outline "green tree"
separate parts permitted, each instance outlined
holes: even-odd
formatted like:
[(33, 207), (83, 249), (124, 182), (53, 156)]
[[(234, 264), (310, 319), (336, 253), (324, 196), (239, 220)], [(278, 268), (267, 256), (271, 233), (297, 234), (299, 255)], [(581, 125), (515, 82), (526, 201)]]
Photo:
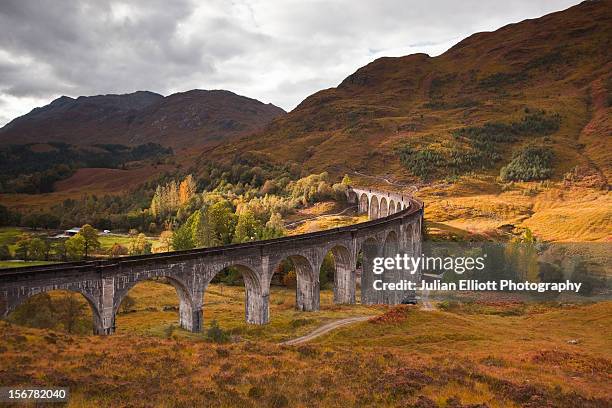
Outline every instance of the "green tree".
[(190, 225), (192, 240), (195, 247), (209, 247), (215, 245), (215, 241), (214, 237), (213, 232), (208, 222), (207, 213), (200, 210), (198, 210), (193, 213)]
[(0, 205), (0, 226), (4, 226), (9, 225), (11, 217), (10, 211), (5, 206), (1, 205)]
[(56, 258), (60, 260), (65, 261), (68, 259), (66, 240), (64, 239), (59, 239), (52, 248), (54, 254)]
[(267, 222), (263, 232), (262, 239), (269, 239), (281, 237), (285, 235), (285, 230), (283, 221), (281, 215), (278, 213), (272, 213), (268, 222)]
[(352, 185), (352, 181), (348, 175), (349, 174), (345, 174), (341, 182), (342, 185), (348, 186)]
[(83, 248), (84, 256), (87, 260), (88, 255), (93, 251), (100, 248), (101, 245), (98, 238), (98, 230), (86, 223), (81, 229), (77, 235), (81, 235), (83, 238)]
[(231, 243), (236, 225), (238, 216), (233, 211), (232, 205), (227, 200), (222, 200), (213, 204), (208, 208), (207, 215), (208, 222), (211, 229), (212, 241), (211, 246), (223, 245)]
[(233, 238), (233, 243), (240, 243), (259, 240), (262, 239), (263, 233), (263, 227), (260, 221), (254, 216), (253, 212), (248, 209), (244, 209), (239, 215)]
[(191, 249), (195, 248), (196, 244), (194, 237), (195, 233), (197, 233), (198, 224), (200, 221), (201, 215), (201, 211), (197, 210), (190, 216), (187, 219), (172, 235), (172, 247), (176, 250), (184, 250)]
[(334, 280), (335, 266), (335, 261), (332, 253), (330, 252), (325, 256), (320, 268), (319, 279), (321, 288), (328, 286)]
[(44, 260), (46, 252), (46, 246), (45, 242), (41, 239), (37, 237), (30, 239), (29, 244), (29, 255), (30, 259), (35, 260)]
[(16, 244), (15, 252), (16, 258), (26, 261), (29, 259), (30, 243), (31, 238), (28, 235), (22, 234)]
[(79, 260), (83, 257), (84, 253), (85, 244), (85, 240), (83, 236), (79, 234), (76, 234), (68, 239), (65, 243), (66, 258), (72, 260)]

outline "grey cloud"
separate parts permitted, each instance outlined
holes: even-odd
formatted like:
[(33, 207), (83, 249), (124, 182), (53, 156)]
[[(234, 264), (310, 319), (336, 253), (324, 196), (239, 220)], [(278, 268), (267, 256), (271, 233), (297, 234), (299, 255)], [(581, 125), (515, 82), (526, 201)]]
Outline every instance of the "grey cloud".
[(430, 1), (380, 0), (376, 2), (348, 0), (327, 1), (271, 0), (212, 0), (204, 2), (193, 0), (139, 0), (133, 1), (99, 0), (64, 1), (44, 0), (5, 0), (0, 3), (0, 126), (12, 116), (25, 113), (42, 101), (48, 101), (62, 94), (72, 96), (149, 90), (165, 94), (194, 88), (225, 89), (291, 109), (310, 93), (336, 85), (359, 67), (382, 55), (396, 56), (414, 52), (439, 53), (452, 44), (450, 40), (568, 7), (578, 1), (515, 0), (503, 2), (438, 0)]

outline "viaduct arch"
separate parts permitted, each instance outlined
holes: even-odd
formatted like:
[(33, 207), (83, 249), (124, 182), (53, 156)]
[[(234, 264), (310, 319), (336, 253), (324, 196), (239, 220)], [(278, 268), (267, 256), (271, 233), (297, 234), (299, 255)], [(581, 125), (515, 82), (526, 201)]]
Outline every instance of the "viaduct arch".
[(245, 317), (247, 322), (253, 324), (267, 324), (270, 318), (269, 307), (270, 283), (277, 265), (285, 259), (291, 259), (296, 269), (297, 280), (296, 297), (296, 309), (303, 311), (318, 311), (320, 306), (319, 270), (326, 254), (331, 251), (335, 257), (334, 303), (354, 304), (356, 300), (357, 260), (359, 253), (363, 253), (363, 269), (361, 273), (361, 302), (368, 304), (397, 304), (412, 294), (398, 291), (391, 293), (375, 290), (372, 284), (374, 280), (393, 281), (401, 279), (420, 279), (420, 274), (402, 277), (403, 271), (388, 271), (381, 276), (372, 273), (373, 258), (398, 253), (420, 253), (422, 224), (424, 207), (422, 202), (401, 194), (349, 187), (346, 194), (349, 202), (357, 204), (359, 213), (368, 213), (371, 220), (358, 224), (317, 232), (262, 241), (216, 247), (93, 261), (67, 263), (0, 270), (0, 317), (5, 317), (26, 299), (34, 295), (55, 290), (66, 290), (81, 293), (88, 301), (93, 311), (94, 333), (100, 335), (112, 334), (115, 329), (115, 318), (120, 304), (131, 288), (139, 282), (153, 278), (165, 278), (175, 287), (180, 301), (179, 314), (181, 328), (195, 332), (201, 331), (203, 324), (203, 301), (208, 285), (219, 272), (230, 266), (238, 267), (243, 276), (246, 288)]

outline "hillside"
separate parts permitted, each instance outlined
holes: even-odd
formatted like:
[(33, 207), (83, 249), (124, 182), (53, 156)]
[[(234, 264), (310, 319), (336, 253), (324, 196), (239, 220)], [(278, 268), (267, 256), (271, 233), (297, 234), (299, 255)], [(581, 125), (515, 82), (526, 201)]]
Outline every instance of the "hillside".
[[(569, 9), (539, 18), (508, 25), (496, 31), (473, 34), (438, 57), (419, 54), (396, 58), (380, 58), (356, 71), (335, 88), (320, 91), (305, 99), (295, 110), (273, 122), (266, 130), (245, 139), (238, 144), (228, 144), (216, 149), (220, 160), (235, 155), (282, 163), (290, 160), (302, 164), (306, 172), (327, 171), (339, 174), (354, 171), (375, 175), (391, 175), (393, 179), (409, 181), (439, 179), (471, 173), (498, 175), (499, 169), (510, 161), (513, 150), (531, 142), (543, 145), (554, 153), (553, 179), (559, 179), (576, 165), (586, 166), (605, 182), (610, 179), (612, 158), (610, 106), (611, 77), (612, 1), (587, 1)], [(407, 146), (414, 152), (427, 151), (426, 157), (434, 156), (435, 165), (418, 172), (401, 163), (399, 151)], [(501, 125), (511, 129), (511, 138), (498, 141), (496, 132)], [(557, 128), (541, 129), (541, 123), (557, 120)], [(423, 157), (413, 154), (405, 158), (407, 162), (418, 162)], [(493, 133), (479, 127), (490, 125)]]
[(37, 108), (25, 115), (15, 119), (0, 129), (0, 144), (38, 143), (51, 141), (79, 145), (90, 145), (102, 143), (133, 145), (155, 143), (175, 148), (187, 148), (198, 147), (246, 135), (261, 128), (275, 118), (284, 114), (283, 110), (271, 104), (267, 104), (226, 91), (218, 90), (193, 90), (164, 97), (155, 93), (142, 91), (123, 95), (82, 96), (75, 99), (63, 96), (43, 107)]

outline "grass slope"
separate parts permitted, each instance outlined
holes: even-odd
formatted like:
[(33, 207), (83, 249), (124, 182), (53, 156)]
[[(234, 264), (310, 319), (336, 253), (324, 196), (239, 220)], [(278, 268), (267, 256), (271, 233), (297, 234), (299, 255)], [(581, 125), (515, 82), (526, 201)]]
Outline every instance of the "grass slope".
[[(79, 336), (0, 323), (0, 382), (5, 385), (62, 385), (71, 387), (71, 407), (101, 406), (269, 406), (273, 407), (308, 406), (364, 406), (463, 407), (478, 404), (494, 407), (545, 406), (566, 407), (603, 407), (612, 404), (610, 381), (612, 362), (612, 337), (607, 329), (612, 323), (612, 302), (578, 305), (542, 304), (533, 306), (525, 305), (521, 314), (503, 312), (517, 305), (497, 302), (428, 312), (409, 306), (396, 307), (332, 306), (329, 292), (322, 292), (322, 311), (315, 313), (297, 313), (291, 305), (295, 295), (286, 289), (273, 290), (271, 298), (271, 324), (261, 327), (248, 326), (241, 321), (244, 317), (244, 296), (242, 288), (213, 286), (207, 293), (205, 311), (207, 327), (213, 317), (233, 334), (235, 343), (215, 344), (203, 340), (203, 335), (164, 329), (177, 321), (177, 311), (160, 311), (165, 306), (176, 306), (176, 296), (170, 286), (157, 283), (144, 283), (132, 289), (136, 312), (120, 315), (117, 320), (118, 334), (109, 337)], [(278, 346), (277, 341), (299, 336), (333, 318), (368, 313), (378, 315), (372, 320), (341, 328), (301, 346)]]

